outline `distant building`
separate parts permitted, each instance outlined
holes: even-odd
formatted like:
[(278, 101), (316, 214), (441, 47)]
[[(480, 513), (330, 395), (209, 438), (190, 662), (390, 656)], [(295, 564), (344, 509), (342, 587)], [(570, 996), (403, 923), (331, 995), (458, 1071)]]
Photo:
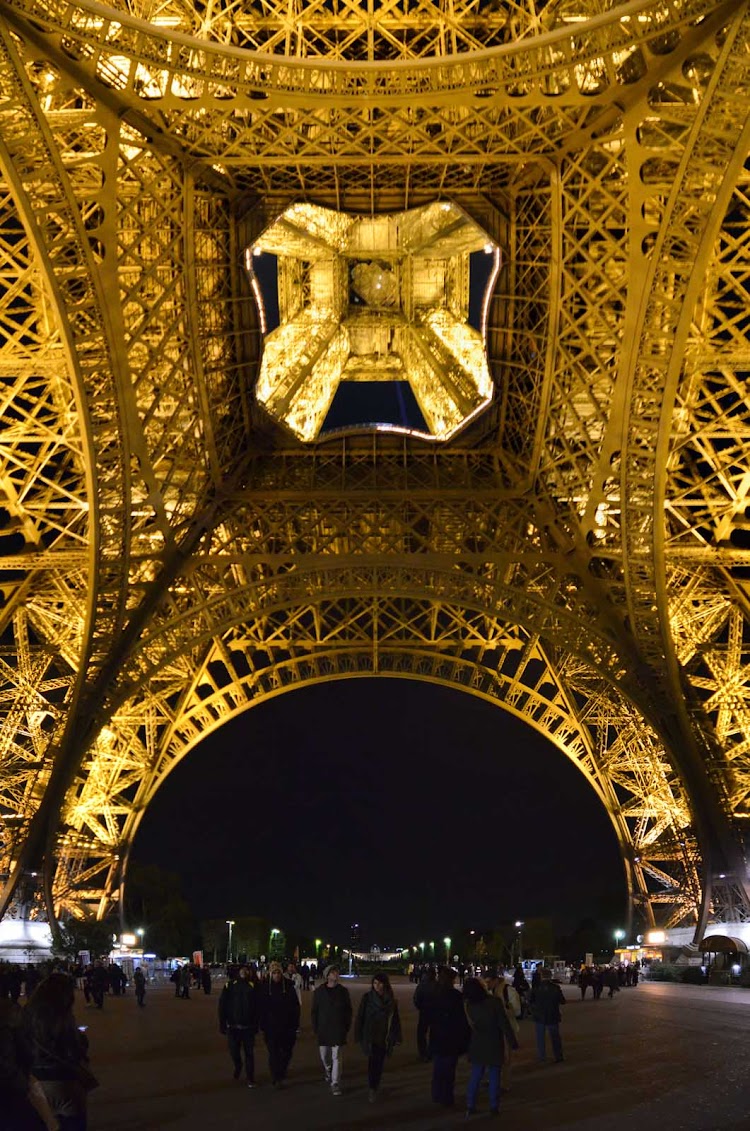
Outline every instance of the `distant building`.
[(350, 948), (352, 952), (362, 951), (362, 930), (359, 923), (352, 923), (350, 930)]

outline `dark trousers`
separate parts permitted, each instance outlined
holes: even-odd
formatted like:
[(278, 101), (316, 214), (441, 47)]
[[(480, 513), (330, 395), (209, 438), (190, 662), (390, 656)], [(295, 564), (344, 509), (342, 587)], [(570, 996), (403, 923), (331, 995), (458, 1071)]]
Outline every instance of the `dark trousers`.
[(455, 1080), (458, 1056), (454, 1055), (433, 1055), (432, 1098), (434, 1102), (447, 1106), (454, 1105), (454, 1094)]
[(142, 1007), (145, 1005), (145, 989), (138, 990), (137, 988), (136, 992), (136, 996), (137, 1004)]
[(266, 1042), (268, 1051), (269, 1069), (273, 1082), (285, 1080), (297, 1035), (286, 1035), (266, 1034)]
[(546, 1025), (542, 1022), (535, 1022), (537, 1049), (537, 1054), (540, 1061), (544, 1061), (546, 1054), (546, 1033), (549, 1033), (553, 1053), (555, 1061), (561, 1061), (563, 1057), (561, 1040), (559, 1030), (559, 1024), (554, 1024)]
[(189, 988), (189, 984), (185, 984), (181, 987), (179, 996), (183, 999), (190, 999)]
[(378, 1090), (382, 1077), (386, 1055), (386, 1047), (372, 1045), (368, 1060), (368, 1085), (371, 1090)]
[(429, 1022), (428, 1015), (426, 1010), (420, 1010), (419, 1013), (416, 1036), (418, 1055), (423, 1059), (427, 1059), (427, 1053)]
[(103, 1009), (104, 991), (103, 987), (93, 987), (92, 992), (93, 999), (97, 1009)]
[(227, 1033), (227, 1040), (229, 1052), (237, 1074), (242, 1072), (242, 1053), (244, 1049), (245, 1073), (248, 1081), (254, 1082), (254, 1034), (250, 1028), (228, 1028)]

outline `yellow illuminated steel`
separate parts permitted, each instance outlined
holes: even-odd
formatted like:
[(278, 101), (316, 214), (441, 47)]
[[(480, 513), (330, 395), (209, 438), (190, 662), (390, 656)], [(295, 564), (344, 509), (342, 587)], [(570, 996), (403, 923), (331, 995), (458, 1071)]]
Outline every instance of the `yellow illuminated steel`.
[[(281, 326), (267, 335), (256, 392), (258, 403), (305, 442), (317, 439), (340, 381), (409, 381), (427, 425), (426, 439), (445, 440), (490, 403), (493, 391), (483, 335), (468, 324), (469, 254), (481, 250), (499, 257), (499, 250), (486, 233), (455, 204), (445, 201), (408, 211), (382, 215), (351, 215), (302, 202), (289, 208), (256, 240), (246, 261), (250, 267), (258, 254), (271, 253), (278, 257), (278, 292)], [(368, 427), (395, 427), (362, 421)]]

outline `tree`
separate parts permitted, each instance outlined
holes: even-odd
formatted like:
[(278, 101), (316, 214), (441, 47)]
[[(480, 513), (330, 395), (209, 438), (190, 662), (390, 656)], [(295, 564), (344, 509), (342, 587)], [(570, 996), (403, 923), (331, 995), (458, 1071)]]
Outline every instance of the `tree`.
[(135, 865), (128, 871), (125, 894), (125, 909), (127, 920), (135, 929), (144, 929), (144, 946), (162, 957), (188, 955), (192, 952), (196, 937), (195, 926), (191, 909), (181, 893), (179, 876), (153, 865)]
[(74, 961), (82, 951), (88, 951), (92, 960), (109, 955), (113, 944), (113, 936), (119, 934), (119, 925), (112, 919), (99, 921), (92, 917), (81, 919), (70, 919), (66, 922), (59, 924), (53, 943), (53, 954)]

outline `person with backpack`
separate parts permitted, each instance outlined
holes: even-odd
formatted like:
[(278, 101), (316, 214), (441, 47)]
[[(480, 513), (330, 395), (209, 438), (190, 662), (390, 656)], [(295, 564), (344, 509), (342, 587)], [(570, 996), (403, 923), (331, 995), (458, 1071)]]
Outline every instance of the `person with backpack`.
[(541, 970), (540, 986), (532, 991), (530, 1002), (531, 1014), (535, 1024), (538, 1060), (542, 1064), (546, 1058), (546, 1037), (549, 1033), (555, 1063), (563, 1062), (563, 1052), (559, 1029), (561, 1019), (560, 1006), (566, 1003), (560, 985), (552, 980), (552, 972), (548, 967)]

